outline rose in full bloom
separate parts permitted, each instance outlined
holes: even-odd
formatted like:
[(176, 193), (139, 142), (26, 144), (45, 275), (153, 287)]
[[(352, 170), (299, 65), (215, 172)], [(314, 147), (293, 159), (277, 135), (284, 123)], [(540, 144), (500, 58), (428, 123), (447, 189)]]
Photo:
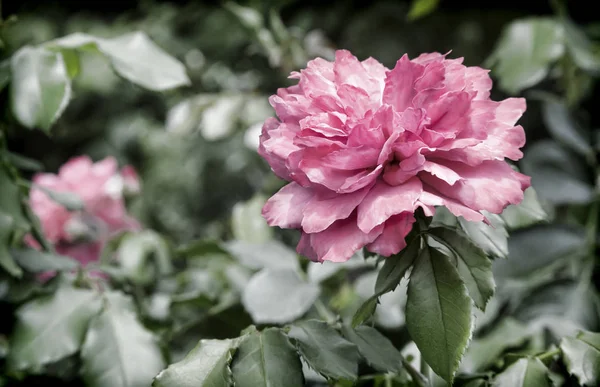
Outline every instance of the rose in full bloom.
[(301, 238), (296, 251), (315, 261), (345, 261), (361, 248), (386, 256), (396, 254), (406, 246), (405, 238), (415, 221), (414, 213), (421, 206), (426, 216), (433, 216), (436, 206), (445, 206), (454, 214), (470, 221), (486, 221), (482, 211), (498, 214), (508, 205), (522, 202), (524, 190), (530, 185), (530, 178), (515, 171), (504, 159), (519, 160), (525, 137), (523, 127), (514, 125), (526, 109), (525, 99), (511, 98), (497, 102), (490, 99), (491, 80), (486, 69), (463, 66), (462, 59), (448, 59), (440, 53), (423, 54), (411, 60), (405, 54), (391, 70), (372, 58), (360, 61), (348, 51), (339, 50), (333, 63), (319, 58), (309, 62), (306, 69), (291, 74), (290, 78), (299, 80), (297, 85), (281, 89), (269, 99), (279, 119), (270, 118), (264, 123), (260, 139), (259, 153), (270, 165), (276, 175), (290, 182), (268, 200), (263, 209), (263, 215), (271, 226), (301, 229)]
[[(60, 168), (58, 174), (40, 173), (33, 176), (33, 187), (30, 193), (30, 206), (40, 220), (42, 229), (47, 239), (54, 244), (58, 253), (72, 257), (84, 265), (98, 260), (101, 251), (106, 241), (116, 233), (127, 230), (139, 230), (140, 224), (128, 214), (124, 202), (124, 193), (128, 190), (134, 192), (139, 189), (139, 182), (134, 169), (128, 166), (119, 171), (116, 159), (109, 157), (94, 164), (88, 156), (80, 156), (70, 160)], [(56, 192), (73, 194), (83, 201), (84, 209), (80, 211), (70, 211), (57, 203), (40, 187)], [(26, 242), (33, 246), (38, 246), (30, 236)]]

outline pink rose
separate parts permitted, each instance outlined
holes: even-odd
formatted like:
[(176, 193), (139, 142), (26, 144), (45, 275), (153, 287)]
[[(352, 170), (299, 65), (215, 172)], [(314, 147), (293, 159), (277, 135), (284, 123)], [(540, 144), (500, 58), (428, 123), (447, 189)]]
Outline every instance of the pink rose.
[[(116, 160), (110, 157), (96, 163), (86, 156), (80, 156), (70, 160), (60, 168), (58, 174), (42, 173), (34, 175), (33, 187), (30, 193), (30, 204), (33, 211), (39, 218), (44, 234), (49, 241), (54, 244), (58, 253), (69, 256), (77, 260), (84, 266), (99, 259), (100, 252), (106, 241), (117, 233), (126, 230), (140, 230), (140, 224), (128, 214), (124, 203), (123, 194), (127, 183), (140, 185), (134, 171), (130, 166), (119, 172)], [(70, 211), (50, 198), (43, 190), (36, 188), (36, 186), (43, 187), (55, 192), (71, 193), (76, 195), (83, 201), (84, 209), (80, 211)], [(29, 237), (25, 241), (32, 247), (38, 247), (33, 238)]]
[(523, 127), (514, 125), (526, 109), (525, 99), (511, 98), (498, 102), (489, 99), (492, 82), (486, 69), (462, 66), (462, 59), (447, 59), (439, 53), (423, 54), (411, 61), (405, 54), (391, 71), (372, 58), (360, 62), (349, 51), (339, 50), (333, 63), (319, 58), (309, 62), (306, 69), (291, 74), (290, 78), (300, 79), (297, 85), (281, 89), (269, 99), (279, 119), (269, 117), (263, 125), (258, 154), (266, 159), (277, 176), (291, 182), (268, 200), (263, 209), (263, 215), (271, 226), (300, 229), (302, 234), (296, 251), (315, 261), (346, 261), (361, 247), (384, 256), (396, 254), (406, 246), (405, 238), (412, 228), (415, 210), (420, 206), (427, 216), (433, 216), (436, 206), (445, 206), (454, 214), (471, 221), (486, 221), (482, 212), (500, 213), (505, 207), (523, 201), (523, 192), (530, 184), (530, 178), (514, 171), (504, 158), (521, 159), (525, 136)]

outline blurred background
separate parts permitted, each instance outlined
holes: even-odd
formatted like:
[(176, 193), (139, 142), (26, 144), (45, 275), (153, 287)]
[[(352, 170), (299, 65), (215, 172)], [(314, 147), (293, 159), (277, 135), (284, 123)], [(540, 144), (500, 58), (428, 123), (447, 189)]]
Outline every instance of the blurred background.
[[(270, 194), (281, 185), (255, 151), (261, 122), (274, 113), (266, 100), (277, 88), (291, 84), (286, 78), (289, 72), (302, 67), (313, 57), (331, 58), (335, 48), (347, 48), (362, 60), (371, 55), (390, 68), (404, 52), (413, 57), (423, 52), (452, 50), (451, 57), (464, 56), (466, 65), (481, 65), (494, 51), (504, 27), (516, 18), (551, 15), (556, 11), (548, 1), (441, 1), (432, 13), (421, 16), (412, 12), (410, 1), (245, 1), (234, 3), (199, 1), (110, 1), (4, 1), (2, 5), (4, 57), (26, 44), (34, 45), (75, 32), (85, 32), (102, 37), (115, 37), (134, 30), (142, 30), (163, 49), (183, 62), (192, 80), (192, 86), (164, 93), (153, 93), (119, 80), (102, 56), (83, 54), (81, 71), (74, 84), (74, 97), (66, 112), (52, 129), (52, 138), (40, 131), (14, 130), (8, 148), (41, 161), (48, 171), (54, 171), (71, 156), (88, 153), (95, 159), (114, 154), (121, 163), (132, 163), (142, 176), (144, 195), (132, 204), (132, 211), (148, 226), (179, 242), (207, 236), (226, 238), (229, 228), (226, 222), (235, 203), (250, 199), (257, 193)], [(523, 121), (530, 143), (546, 136), (539, 104), (531, 99)], [(575, 22), (585, 26), (591, 37), (600, 35), (600, 25), (583, 2), (568, 2), (568, 13)], [(598, 104), (596, 87), (589, 81), (579, 101), (589, 111)], [(551, 79), (543, 81), (539, 88), (554, 88), (556, 82)], [(591, 126), (596, 125), (599, 118), (591, 115), (585, 118)], [(497, 86), (493, 99), (507, 97)]]

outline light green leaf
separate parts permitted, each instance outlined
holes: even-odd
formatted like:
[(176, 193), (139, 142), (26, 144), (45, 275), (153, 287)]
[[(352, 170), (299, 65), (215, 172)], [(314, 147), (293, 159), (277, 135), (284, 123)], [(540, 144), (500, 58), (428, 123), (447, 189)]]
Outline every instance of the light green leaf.
[(493, 383), (493, 386), (498, 387), (551, 387), (548, 378), (548, 370), (540, 360), (536, 358), (521, 358), (501, 373), (497, 375)]
[(268, 328), (260, 332), (255, 330), (248, 332), (247, 336), (240, 345), (232, 363), (232, 369), (235, 387), (279, 386), (294, 387), (300, 387), (304, 385), (304, 381), (301, 362), (293, 346), (280, 329), (274, 328)]
[(358, 370), (358, 353), (356, 345), (349, 342), (345, 339), (333, 328), (324, 322), (315, 320), (296, 322), (289, 333), (290, 337), (296, 340), (299, 351), (306, 361), (308, 365), (325, 377), (335, 379), (341, 379), (352, 380), (356, 379)]
[(585, 204), (590, 202), (594, 196), (593, 188), (589, 181), (587, 169), (584, 161), (558, 144), (551, 140), (541, 140), (529, 146), (521, 165), (524, 173), (532, 177), (532, 185), (540, 197), (556, 204)]
[(0, 185), (1, 189), (0, 196), (0, 212), (4, 213), (12, 217), (13, 221), (13, 227), (17, 228), (24, 231), (28, 231), (31, 226), (23, 211), (21, 204), (22, 200), (22, 195), (19, 187), (7, 172), (3, 166), (0, 166)]
[(600, 384), (600, 333), (582, 332), (576, 338), (570, 337), (564, 337), (561, 341), (560, 348), (564, 355), (564, 360), (570, 374), (575, 375), (581, 385), (593, 386)]
[(577, 124), (571, 115), (567, 106), (555, 97), (548, 97), (544, 99), (542, 106), (542, 116), (546, 127), (550, 133), (557, 141), (562, 143), (578, 153), (589, 157), (593, 156), (593, 151), (589, 134), (583, 133), (583, 131)]
[(529, 336), (527, 326), (523, 325), (513, 318), (507, 317), (500, 322), (493, 330), (482, 337), (472, 341), (466, 352), (463, 360), (461, 364), (461, 371), (471, 373), (483, 371), (500, 359), (501, 354), (509, 349), (522, 346)]
[(407, 17), (408, 21), (413, 21), (426, 16), (434, 11), (437, 7), (439, 3), (439, 0), (413, 0), (409, 11)]
[(472, 325), (471, 300), (456, 267), (451, 263), (449, 258), (435, 249), (425, 248), (417, 259), (412, 270), (408, 287), (408, 296), (406, 308), (406, 324), (411, 337), (419, 349), (423, 357), (435, 373), (451, 384), (472, 333)]
[(233, 207), (231, 220), (233, 235), (235, 239), (251, 243), (263, 243), (267, 242), (272, 238), (273, 232), (271, 227), (267, 224), (265, 219), (261, 215), (262, 208), (266, 201), (265, 197), (261, 195), (257, 195), (245, 202), (239, 202)]
[(515, 229), (527, 227), (539, 222), (548, 221), (548, 215), (539, 202), (535, 189), (533, 187), (529, 187), (524, 192), (524, 199), (519, 205), (510, 205), (502, 212), (501, 216), (508, 228)]
[(52, 200), (64, 207), (70, 211), (79, 211), (84, 209), (85, 205), (83, 201), (76, 193), (70, 192), (62, 192), (54, 191), (42, 186), (37, 185), (33, 185), (34, 188), (42, 191)]
[(49, 271), (67, 271), (75, 269), (79, 266), (79, 262), (69, 257), (45, 252), (32, 249), (12, 249), (11, 254), (17, 263), (26, 270), (33, 273), (41, 273)]
[(60, 48), (93, 50), (95, 48), (105, 55), (110, 61), (115, 72), (124, 78), (149, 90), (162, 91), (190, 84), (184, 65), (180, 62), (165, 52), (148, 38), (144, 32), (133, 32), (116, 38), (104, 39), (81, 33), (76, 33), (47, 43), (47, 46)]
[(404, 249), (400, 253), (385, 259), (384, 263), (379, 272), (375, 286), (375, 294), (380, 295), (394, 290), (400, 282), (418, 254), (420, 239), (416, 238)]
[(37, 298), (20, 307), (16, 312), (17, 322), (11, 340), (11, 350), (8, 359), (10, 369), (39, 371), (43, 365), (57, 361), (75, 353), (79, 350), (84, 338), (90, 320), (99, 310), (101, 305), (99, 293), (88, 290), (77, 289), (62, 285), (54, 294)]
[(279, 324), (291, 321), (305, 314), (311, 307), (319, 295), (320, 291), (318, 285), (303, 281), (299, 276), (297, 272), (291, 269), (263, 269), (252, 277), (245, 289), (242, 296), (242, 303), (256, 323), (270, 323)]
[(564, 31), (561, 25), (553, 18), (532, 17), (524, 19), (519, 19), (513, 22), (505, 28), (499, 41), (493, 53), (485, 65), (494, 65), (493, 74), (499, 78), (501, 88), (510, 93), (515, 94), (524, 89), (533, 86), (544, 79), (547, 75), (551, 64), (563, 55), (564, 51), (563, 36)]
[(4, 213), (0, 212), (0, 266), (6, 270), (11, 275), (18, 278), (22, 277), (22, 270), (15, 262), (9, 251), (8, 247), (11, 242), (14, 222), (12, 217)]
[(488, 225), (482, 222), (474, 222), (466, 221), (463, 217), (459, 218), (459, 223), (467, 235), (473, 242), (487, 253), (495, 257), (504, 258), (508, 255), (508, 233), (505, 228), (504, 222), (499, 215), (486, 213), (485, 215), (490, 221), (492, 225)]
[(40, 128), (47, 131), (63, 112), (68, 104), (71, 96), (71, 83), (61, 54), (41, 48), (24, 47), (15, 53), (11, 60), (11, 67), (12, 77), (10, 98), (12, 111), (16, 119), (24, 126), (30, 128)]
[(467, 238), (459, 233), (458, 231), (440, 227), (431, 229), (428, 231), (430, 235), (450, 248), (457, 260), (457, 269), (468, 290), (469, 294), (478, 308), (484, 310), (487, 303), (494, 293), (495, 285), (492, 270), (492, 263), (483, 250), (475, 245)]
[(162, 236), (157, 233), (150, 230), (145, 230), (141, 232), (133, 233), (124, 235), (117, 250), (118, 261), (122, 272), (125, 276), (135, 282), (142, 284), (146, 284), (153, 281), (156, 275), (166, 275), (172, 272), (172, 265), (170, 255), (169, 248)]
[(232, 372), (229, 366), (232, 360), (233, 355), (243, 337), (235, 339), (215, 340), (201, 340), (193, 350), (182, 360), (171, 365), (157, 375), (152, 385), (154, 387), (169, 387), (173, 386), (182, 387), (230, 387), (233, 383)]
[(388, 339), (373, 327), (363, 325), (353, 328), (345, 325), (341, 327), (344, 336), (358, 347), (358, 350), (367, 363), (377, 370), (384, 372), (399, 372), (402, 368), (402, 358), (401, 354)]
[(351, 325), (354, 328), (362, 324), (371, 318), (374, 314), (376, 310), (378, 303), (378, 297), (379, 296), (375, 295), (368, 298), (356, 311), (352, 318)]
[(600, 69), (600, 48), (588, 38), (584, 31), (574, 23), (572, 21), (565, 18), (562, 22), (565, 32), (566, 47), (577, 65), (583, 69), (592, 72), (598, 72)]
[(224, 248), (243, 265), (249, 268), (254, 269), (272, 268), (277, 269), (281, 268), (298, 269), (299, 265), (296, 252), (279, 241), (272, 240), (265, 243), (258, 244), (235, 240), (224, 243)]
[(87, 385), (97, 387), (144, 387), (150, 385), (153, 378), (165, 365), (156, 337), (139, 322), (133, 310), (134, 306), (131, 300), (124, 296), (117, 293), (106, 298), (103, 310), (91, 320), (81, 351), (83, 377)]
[(544, 268), (560, 259), (567, 258), (572, 259), (577, 254), (582, 253), (585, 248), (585, 234), (582, 229), (556, 224), (551, 225), (540, 225), (525, 229), (515, 231), (509, 240), (509, 246), (510, 254), (508, 260), (494, 260), (493, 269), (496, 276), (517, 278), (526, 276), (539, 269)]

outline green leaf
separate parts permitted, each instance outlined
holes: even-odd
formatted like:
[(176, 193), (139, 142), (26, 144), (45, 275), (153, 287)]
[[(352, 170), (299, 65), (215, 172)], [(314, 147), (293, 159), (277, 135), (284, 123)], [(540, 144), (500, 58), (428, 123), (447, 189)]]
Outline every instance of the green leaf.
[(600, 333), (587, 332), (578, 334), (577, 338), (569, 337), (564, 337), (561, 341), (560, 348), (564, 355), (564, 361), (570, 374), (576, 376), (580, 384), (592, 386), (600, 384)]
[(408, 295), (406, 309), (406, 323), (409, 334), (419, 349), (423, 357), (435, 373), (451, 384), (472, 333), (472, 324), (471, 301), (468, 295), (465, 285), (461, 279), (457, 269), (451, 262), (449, 258), (435, 249), (425, 248), (417, 259), (412, 270), (408, 287)]
[(249, 268), (258, 270), (265, 268), (282, 269), (287, 268), (297, 270), (299, 266), (296, 252), (280, 242), (274, 240), (258, 244), (235, 240), (224, 243), (224, 248), (243, 265)]
[(491, 226), (481, 222), (470, 222), (461, 217), (458, 219), (460, 225), (470, 239), (487, 253), (495, 257), (504, 258), (508, 255), (508, 233), (505, 228), (504, 222), (499, 215), (486, 213), (486, 217), (490, 220)]
[(513, 318), (507, 317), (502, 320), (493, 330), (484, 336), (472, 341), (466, 352), (463, 360), (461, 364), (461, 371), (471, 373), (482, 371), (499, 360), (501, 355), (507, 350), (513, 348), (523, 345), (529, 336), (527, 326), (520, 323)]
[(413, 21), (426, 16), (434, 11), (437, 7), (439, 3), (439, 0), (413, 0), (409, 11), (407, 17), (408, 21)]
[(567, 106), (555, 97), (548, 97), (544, 99), (542, 106), (542, 115), (545, 125), (551, 134), (557, 141), (562, 143), (576, 152), (587, 157), (592, 157), (594, 152), (591, 143), (589, 133), (583, 133), (582, 129), (577, 124), (571, 115)]
[(400, 282), (418, 254), (420, 239), (416, 237), (409, 245), (398, 254), (385, 259), (384, 263), (379, 272), (375, 286), (375, 294), (380, 295), (394, 290)]
[(238, 240), (242, 240), (246, 242), (259, 244), (267, 242), (272, 238), (273, 232), (271, 227), (267, 224), (265, 219), (261, 215), (262, 208), (266, 201), (265, 197), (261, 195), (257, 195), (246, 202), (239, 202), (233, 207), (232, 214), (232, 229), (234, 238)]
[(66, 49), (62, 49), (61, 53), (70, 79), (74, 79), (79, 74), (80, 70), (80, 62), (78, 53), (74, 50)]
[(134, 312), (135, 307), (129, 298), (119, 292), (106, 295), (104, 307), (101, 312), (91, 320), (81, 351), (83, 377), (87, 385), (99, 387), (114, 387), (149, 386), (153, 378), (165, 365), (155, 337), (138, 320)]
[(521, 165), (524, 173), (532, 177), (532, 185), (540, 197), (555, 204), (587, 204), (594, 198), (594, 190), (590, 183), (586, 165), (582, 159), (568, 151), (552, 140), (541, 140), (529, 146)]
[(242, 296), (242, 303), (256, 323), (270, 323), (279, 324), (291, 321), (303, 315), (310, 309), (320, 292), (318, 285), (306, 282), (301, 279), (296, 271), (289, 269), (263, 269), (252, 277), (245, 289)]
[(510, 254), (508, 260), (496, 260), (492, 263), (495, 276), (516, 278), (527, 276), (536, 270), (544, 268), (558, 260), (566, 258), (573, 259), (575, 255), (583, 253), (585, 246), (585, 233), (583, 229), (558, 224), (540, 225), (515, 231), (509, 240), (509, 246)]
[(11, 69), (10, 62), (9, 60), (5, 60), (1, 62), (0, 63), (0, 91), (3, 90), (6, 85), (10, 82), (11, 78)]
[(437, 240), (442, 242), (451, 249), (457, 260), (457, 268), (460, 276), (464, 282), (471, 297), (478, 308), (484, 310), (487, 303), (494, 293), (495, 285), (492, 269), (492, 263), (483, 250), (474, 244), (467, 238), (456, 231), (441, 227), (429, 229), (428, 233)]
[(150, 90), (161, 91), (190, 84), (184, 65), (180, 62), (165, 52), (149, 39), (144, 32), (133, 32), (116, 38), (104, 39), (81, 33), (77, 33), (46, 43), (50, 47), (55, 47), (71, 49), (77, 48), (89, 50), (96, 48), (109, 59), (115, 72), (124, 78), (140, 86)]
[(501, 216), (508, 228), (515, 229), (527, 227), (540, 222), (548, 220), (548, 215), (539, 202), (536, 191), (533, 187), (530, 187), (524, 191), (524, 199), (519, 205), (510, 205), (502, 212)]
[(493, 74), (499, 78), (500, 87), (511, 94), (515, 94), (524, 89), (533, 86), (544, 79), (547, 75), (551, 64), (563, 55), (564, 51), (563, 36), (563, 30), (560, 24), (552, 18), (532, 17), (514, 21), (505, 28), (492, 55), (487, 61), (486, 66), (493, 65), (494, 69)]
[(117, 254), (119, 258), (119, 264), (122, 272), (126, 277), (135, 282), (142, 284), (146, 284), (152, 282), (157, 274), (162, 275), (169, 275), (172, 271), (172, 266), (169, 249), (168, 245), (161, 235), (150, 230), (145, 230), (141, 232), (131, 233), (124, 235), (117, 250)]
[(85, 205), (82, 199), (76, 194), (72, 192), (62, 192), (54, 191), (42, 186), (37, 185), (33, 185), (34, 188), (44, 192), (50, 199), (59, 204), (65, 208), (70, 211), (79, 211), (84, 209)]
[(22, 270), (15, 262), (9, 251), (8, 246), (10, 246), (13, 230), (13, 226), (14, 222), (12, 217), (4, 213), (0, 212), (0, 266), (6, 270), (11, 275), (18, 278), (22, 277)]
[(44, 167), (39, 161), (5, 150), (4, 154), (6, 155), (8, 161), (16, 167), (23, 170), (32, 171), (40, 171), (44, 169)]
[(536, 358), (521, 358), (501, 373), (496, 376), (493, 383), (493, 387), (551, 387), (548, 378), (548, 370), (540, 360)]
[(169, 387), (173, 386), (182, 387), (228, 387), (233, 385), (232, 371), (229, 367), (233, 356), (240, 342), (244, 337), (235, 339), (215, 340), (201, 340), (192, 351), (188, 353), (184, 359), (171, 365), (157, 375), (152, 385), (154, 387)]
[(12, 256), (19, 265), (29, 272), (37, 273), (41, 273), (49, 271), (69, 271), (79, 267), (79, 262), (69, 257), (40, 251), (33, 249), (12, 249), (11, 252)]
[(352, 380), (356, 379), (358, 371), (358, 353), (356, 345), (349, 342), (345, 339), (333, 328), (324, 322), (315, 320), (296, 322), (289, 333), (290, 337), (296, 340), (299, 351), (306, 361), (308, 365), (325, 377), (335, 379), (341, 379)]
[(378, 303), (378, 297), (379, 296), (375, 295), (368, 298), (357, 310), (353, 316), (351, 323), (351, 326), (354, 328), (362, 324), (373, 316), (376, 310)]
[(84, 338), (90, 320), (99, 310), (101, 305), (99, 295), (95, 292), (88, 290), (77, 289), (67, 286), (60, 286), (54, 294), (35, 299), (20, 307), (16, 312), (16, 325), (11, 340), (11, 350), (8, 359), (10, 369), (39, 371), (43, 365), (57, 361), (75, 353), (79, 350)]
[(588, 71), (597, 73), (600, 69), (600, 50), (597, 45), (592, 42), (581, 28), (570, 20), (563, 18), (562, 23), (564, 27), (565, 33), (566, 47), (576, 64), (581, 68)]
[(24, 47), (15, 53), (11, 60), (12, 81), (11, 86), (11, 108), (16, 119), (24, 126), (30, 128), (40, 128), (47, 131), (63, 112), (68, 104), (71, 96), (71, 85), (62, 56), (58, 53), (41, 48)]
[(372, 327), (363, 325), (353, 328), (346, 325), (341, 327), (344, 336), (358, 347), (358, 350), (367, 363), (377, 370), (384, 372), (399, 372), (402, 368), (402, 358), (401, 354), (394, 346), (389, 339), (382, 335), (379, 331)]
[(279, 386), (294, 387), (300, 387), (304, 385), (304, 381), (301, 362), (293, 346), (281, 330), (276, 328), (268, 328), (260, 332), (256, 331), (250, 332), (240, 345), (232, 363), (232, 369), (235, 387)]
[(22, 201), (22, 195), (19, 187), (7, 172), (3, 166), (0, 166), (0, 186), (2, 191), (0, 193), (0, 212), (4, 213), (11, 216), (14, 222), (13, 226), (22, 230), (27, 231), (30, 229), (30, 224), (24, 213), (21, 205)]

